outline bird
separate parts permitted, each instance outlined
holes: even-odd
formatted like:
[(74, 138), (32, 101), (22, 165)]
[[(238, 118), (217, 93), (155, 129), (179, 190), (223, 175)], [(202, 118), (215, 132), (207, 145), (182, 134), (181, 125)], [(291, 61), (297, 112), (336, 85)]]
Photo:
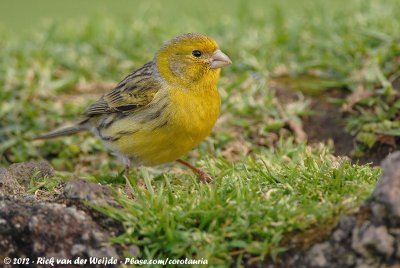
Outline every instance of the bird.
[(154, 166), (176, 161), (191, 169), (199, 178), (203, 182), (211, 182), (213, 178), (204, 171), (181, 159), (181, 157), (194, 148), (210, 134), (219, 116), (221, 100), (217, 87), (221, 68), (232, 64), (231, 59), (221, 51), (216, 41), (207, 35), (198, 33), (187, 33), (176, 37), (162, 45), (151, 61), (130, 73), (112, 89), (90, 105), (73, 125), (59, 128), (39, 136), (34, 139), (47, 139), (70, 135), (85, 131), (90, 131), (100, 138), (111, 151), (122, 159), (124, 166), (124, 173), (128, 183), (129, 167), (133, 164), (137, 166)]

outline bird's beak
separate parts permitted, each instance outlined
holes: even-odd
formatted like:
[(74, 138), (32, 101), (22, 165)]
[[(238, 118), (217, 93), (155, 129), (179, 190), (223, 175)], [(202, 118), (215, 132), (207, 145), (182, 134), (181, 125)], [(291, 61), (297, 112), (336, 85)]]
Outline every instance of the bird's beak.
[(210, 68), (213, 69), (221, 68), (232, 63), (232, 62), (229, 57), (220, 50), (219, 49), (215, 51), (211, 57)]

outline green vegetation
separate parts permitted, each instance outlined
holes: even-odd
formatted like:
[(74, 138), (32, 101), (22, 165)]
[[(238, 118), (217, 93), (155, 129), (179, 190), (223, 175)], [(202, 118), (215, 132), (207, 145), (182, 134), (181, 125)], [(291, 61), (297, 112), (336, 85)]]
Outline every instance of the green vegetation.
[(143, 247), (143, 256), (149, 259), (173, 256), (180, 258), (193, 257), (208, 259), (210, 263), (223, 265), (231, 262), (240, 264), (243, 258), (249, 258), (249, 253), (253, 257), (252, 261), (260, 260), (267, 255), (274, 257), (285, 249), (280, 243), (284, 235), (296, 231), (303, 231), (313, 225), (328, 225), (332, 219), (360, 202), (368, 196), (371, 185), (375, 183), (379, 170), (364, 166), (354, 166), (347, 160), (332, 157), (324, 147), (314, 149), (282, 142), (275, 150), (265, 150), (262, 154), (249, 157), (238, 163), (231, 163), (221, 158), (207, 159), (204, 165), (216, 178), (212, 185), (200, 184), (194, 176), (175, 176), (171, 174), (164, 174), (151, 180), (143, 174), (148, 190), (134, 189), (135, 200), (120, 198), (123, 209), (117, 209), (110, 207), (101, 210), (124, 223), (127, 232), (113, 241), (121, 243), (131, 243)]
[[(193, 174), (174, 164), (155, 169), (142, 169), (131, 172), (132, 183), (140, 177), (146, 180), (147, 190), (134, 188), (135, 200), (119, 197), (123, 209), (98, 208), (123, 222), (127, 231), (113, 241), (120, 243), (131, 243), (140, 245), (142, 257), (162, 256), (207, 258), (215, 264), (240, 263), (243, 258), (274, 256), (285, 249), (281, 238), (295, 231), (304, 231), (311, 226), (335, 221), (337, 216), (357, 206), (371, 191), (379, 175), (379, 170), (369, 166), (353, 165), (347, 159), (334, 157), (328, 145), (305, 146), (301, 119), (312, 114), (310, 95), (330, 95), (333, 90), (341, 92), (340, 97), (332, 100), (342, 112), (346, 131), (353, 136), (356, 145), (354, 154), (359, 155), (383, 143), (394, 146), (400, 133), (399, 113), (400, 1), (341, 1), (231, 1), (178, 3), (181, 9), (176, 11), (177, 0), (158, 3), (154, 1), (129, 2), (107, 8), (108, 2), (87, 16), (60, 20), (51, 20), (20, 35), (8, 30), (3, 24), (0, 29), (0, 165), (37, 159), (48, 159), (62, 177), (32, 181), (32, 189), (43, 188), (51, 192), (59, 181), (71, 179), (78, 175), (115, 187), (125, 183), (119, 173), (123, 167), (96, 138), (88, 134), (47, 141), (30, 141), (33, 136), (74, 120), (87, 105), (113, 86), (129, 72), (150, 60), (153, 54), (164, 41), (184, 32), (204, 32), (214, 37), (234, 62), (230, 68), (224, 69), (219, 88), (223, 99), (221, 116), (213, 135), (185, 158), (207, 170), (216, 180), (210, 185), (199, 184)], [(293, 94), (294, 98), (281, 93), (282, 86)], [(92, 1), (87, 1), (82, 10), (91, 10)]]

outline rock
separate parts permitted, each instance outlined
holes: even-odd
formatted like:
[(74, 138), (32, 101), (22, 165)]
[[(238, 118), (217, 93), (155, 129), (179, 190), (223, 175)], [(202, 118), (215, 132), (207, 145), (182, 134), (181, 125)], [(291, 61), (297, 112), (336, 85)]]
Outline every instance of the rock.
[[(125, 256), (137, 257), (140, 249), (136, 246), (123, 246), (110, 243), (110, 238), (117, 236), (123, 232), (123, 227), (121, 223), (95, 210), (88, 203), (98, 205), (105, 204), (117, 207), (118, 203), (114, 200), (114, 193), (109, 187), (79, 179), (70, 181), (51, 192), (39, 190), (33, 195), (26, 193), (32, 178), (49, 177), (54, 177), (54, 171), (50, 164), (44, 161), (14, 164), (7, 168), (0, 168), (0, 267), (11, 267), (3, 263), (4, 257), (15, 258), (28, 258), (35, 261), (39, 257), (74, 260), (79, 258), (88, 260), (92, 257), (123, 260)], [(45, 265), (31, 264), (25, 267), (45, 267)], [(106, 267), (102, 264), (89, 266), (92, 267)], [(51, 199), (45, 196), (51, 194)], [(69, 265), (62, 267), (77, 267)]]
[(7, 169), (3, 168), (0, 168), (0, 196), (5, 195), (18, 195), (24, 193), (24, 189), (14, 178)]
[(109, 187), (81, 179), (76, 179), (66, 182), (63, 193), (57, 200), (58, 203), (61, 203), (66, 205), (75, 207), (96, 219), (96, 223), (104, 228), (109, 230), (110, 233), (115, 234), (119, 233), (122, 228), (120, 223), (96, 210), (87, 203), (98, 206), (105, 205), (105, 204), (114, 207), (121, 207), (114, 198), (113, 191)]
[(121, 247), (111, 244), (109, 240), (111, 236), (116, 234), (98, 225), (94, 219), (84, 212), (74, 207), (67, 207), (63, 204), (49, 203), (34, 203), (21, 197), (17, 198), (10, 197), (0, 201), (0, 261), (7, 257), (28, 257), (33, 260), (39, 257), (76, 259), (78, 257), (84, 258), (95, 257), (102, 258), (104, 257), (121, 259), (123, 256)]
[(343, 241), (349, 237), (350, 237), (353, 229), (356, 224), (356, 218), (353, 216), (346, 216), (342, 218), (341, 218), (338, 225), (340, 227), (335, 231), (334, 231), (332, 235), (333, 239), (337, 242), (339, 242)]
[(8, 169), (11, 176), (19, 182), (21, 186), (27, 187), (31, 181), (32, 177), (40, 178), (45, 177), (54, 177), (55, 173), (53, 167), (46, 161), (32, 161), (32, 162), (12, 164)]
[[(400, 243), (398, 242), (397, 244), (396, 257), (398, 259), (400, 259)], [(400, 237), (399, 238), (398, 236), (397, 241), (400, 241)]]
[(389, 156), (382, 163), (383, 174), (378, 183), (372, 195), (359, 209), (355, 214), (343, 217), (331, 234), (325, 241), (316, 244), (306, 251), (291, 249), (290, 260), (286, 261), (292, 267), (393, 267), (400, 267), (400, 152), (396, 152)]
[(388, 232), (387, 228), (384, 226), (374, 227), (376, 226), (369, 225), (368, 227), (364, 227), (364, 226), (360, 228), (356, 227), (353, 231), (352, 242), (352, 248), (358, 253), (367, 257), (372, 256), (377, 253), (381, 254), (384, 258), (388, 259), (392, 255), (394, 251), (394, 239)]
[(327, 256), (327, 252), (330, 248), (329, 244), (326, 241), (325, 243), (321, 243), (313, 246), (310, 250), (306, 256), (306, 261), (313, 267), (325, 267), (328, 263)]
[(63, 196), (68, 199), (79, 200), (84, 200), (97, 205), (107, 203), (111, 205), (116, 205), (112, 195), (112, 191), (109, 187), (95, 183), (89, 182), (85, 180), (81, 179), (72, 180), (67, 182), (64, 188)]
[(388, 215), (387, 207), (384, 205), (380, 203), (373, 203), (371, 204), (371, 208), (374, 218), (378, 221), (376, 222), (382, 223), (385, 221), (385, 217)]
[(398, 220), (400, 223), (400, 152), (395, 152), (387, 157), (382, 163), (383, 175), (380, 179), (373, 193), (372, 197), (375, 201), (384, 205), (388, 210), (393, 220)]
[(35, 177), (39, 178), (47, 176), (48, 177), (54, 177), (54, 170), (48, 162), (44, 161), (32, 161), (34, 162), (12, 164), (11, 166), (6, 169), (4, 168), (0, 168), (0, 195), (20, 195), (25, 194), (26, 190), (30, 183), (31, 179)]

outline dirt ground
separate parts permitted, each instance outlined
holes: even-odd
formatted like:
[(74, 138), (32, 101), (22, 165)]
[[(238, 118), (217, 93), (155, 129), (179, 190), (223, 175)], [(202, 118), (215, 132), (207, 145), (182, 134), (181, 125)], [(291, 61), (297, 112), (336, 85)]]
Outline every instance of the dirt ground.
[[(305, 98), (304, 101), (310, 101), (310, 108), (313, 114), (302, 119), (302, 127), (307, 136), (307, 141), (310, 145), (322, 142), (333, 141), (334, 149), (334, 154), (338, 156), (348, 156), (354, 163), (365, 164), (371, 164), (375, 166), (379, 166), (385, 157), (399, 148), (399, 143), (397, 142), (395, 147), (385, 144), (378, 143), (368, 150), (360, 157), (356, 157), (352, 155), (355, 144), (354, 137), (345, 131), (343, 121), (345, 116), (338, 105), (333, 104), (330, 100), (337, 98), (345, 98), (347, 93), (345, 89), (331, 89), (326, 91), (321, 95), (311, 95), (303, 94)], [(299, 100), (299, 93), (288, 84), (276, 80), (272, 85), (272, 89), (276, 92), (278, 99), (281, 103), (285, 103)]]

